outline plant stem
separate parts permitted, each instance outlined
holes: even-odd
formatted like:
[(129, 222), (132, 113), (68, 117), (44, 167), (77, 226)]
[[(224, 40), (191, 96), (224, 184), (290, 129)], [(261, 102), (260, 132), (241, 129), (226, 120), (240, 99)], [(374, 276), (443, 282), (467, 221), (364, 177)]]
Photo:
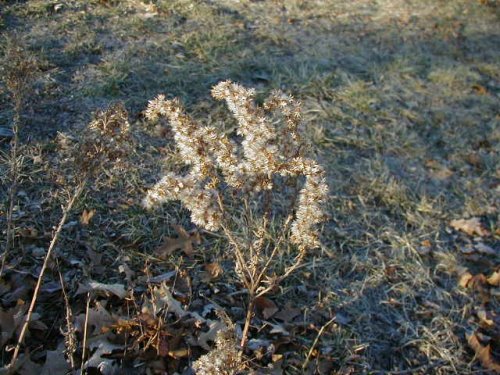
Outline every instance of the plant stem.
[(251, 321), (253, 317), (253, 312), (255, 305), (255, 294), (253, 290), (249, 290), (249, 296), (248, 298), (249, 302), (248, 306), (247, 311), (244, 328), (242, 333), (242, 337), (240, 345), (241, 347), (241, 353), (243, 353), (245, 349), (248, 342), (248, 335), (251, 322)]
[(309, 363), (310, 359), (317, 344), (321, 336), (324, 332), (327, 327), (332, 323), (333, 323), (336, 318), (336, 316), (332, 318), (326, 323), (322, 326), (317, 335), (312, 345), (304, 362), (302, 366), (302, 370), (305, 371)]
[(74, 192), (63, 211), (63, 215), (51, 241), (41, 269), (37, 281), (32, 299), (30, 304), (29, 309), (22, 327), (22, 329), (10, 363), (8, 368), (13, 369), (26, 333), (33, 313), (43, 280), (43, 277), (48, 265), (50, 257), (62, 231), (63, 227), (74, 204), (84, 189), (86, 182), (86, 178), (84, 178), (77, 187)]

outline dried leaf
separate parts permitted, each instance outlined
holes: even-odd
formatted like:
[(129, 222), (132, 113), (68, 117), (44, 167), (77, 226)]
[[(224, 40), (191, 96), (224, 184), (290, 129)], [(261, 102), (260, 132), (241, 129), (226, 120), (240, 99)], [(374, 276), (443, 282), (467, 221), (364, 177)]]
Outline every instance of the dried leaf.
[(453, 220), (448, 224), (456, 230), (461, 231), (471, 236), (477, 235), (480, 236), (489, 236), (490, 232), (484, 227), (479, 218), (470, 218), (472, 219), (467, 219)]
[[(88, 328), (91, 335), (95, 335), (100, 334), (108, 327), (114, 324), (116, 320), (106, 309), (105, 306), (98, 302), (97, 301), (94, 308), (89, 309), (88, 316)], [(75, 318), (74, 326), (77, 332), (83, 333), (85, 325), (86, 318), (86, 314), (82, 313)]]
[(174, 270), (156, 276), (149, 279), (148, 280), (149, 283), (161, 283), (167, 281), (168, 281), (176, 276), (177, 272), (178, 271)]
[(122, 299), (127, 296), (127, 292), (123, 284), (107, 284), (91, 281), (86, 285), (80, 284), (76, 294), (77, 295), (85, 293), (89, 291), (93, 291), (98, 293), (102, 293), (108, 296), (111, 294), (116, 296)]
[(261, 296), (255, 299), (255, 305), (257, 310), (262, 316), (266, 320), (273, 316), (279, 310), (275, 303), (271, 300), (265, 297)]
[(209, 331), (200, 333), (199, 337), (197, 342), (199, 346), (206, 350), (210, 350), (209, 341), (214, 342), (218, 332), (222, 330), (226, 330), (228, 328), (227, 327), (223, 322), (219, 321), (211, 321), (209, 325)]
[(487, 281), (490, 285), (498, 287), (500, 286), (500, 271), (495, 271), (491, 276), (487, 278)]
[(285, 336), (289, 336), (290, 334), (285, 327), (281, 324), (274, 324), (269, 322), (265, 322), (270, 325), (271, 325), (272, 329), (270, 332), (272, 334), (280, 334)]
[(475, 85), (472, 85), (473, 92), (474, 90), (477, 95), (486, 95), (488, 94), (488, 90), (483, 86), (478, 84), (474, 84)]
[(473, 275), (469, 272), (467, 271), (461, 275), (459, 281), (459, 285), (464, 288), (467, 288), (468, 284), (473, 277)]
[(155, 310), (157, 312), (165, 308), (167, 309), (167, 312), (173, 312), (177, 317), (181, 318), (189, 314), (187, 311), (183, 309), (181, 303), (174, 298), (171, 293), (168, 287), (165, 283), (161, 283), (160, 287), (154, 289), (153, 292), (155, 296), (154, 300), (156, 301)]
[(223, 269), (219, 263), (215, 262), (207, 264), (204, 267), (204, 272), (202, 272), (201, 276), (201, 280), (204, 282), (210, 282), (220, 277), (223, 273)]
[(169, 256), (177, 250), (182, 250), (187, 256), (191, 257), (194, 255), (194, 251), (193, 244), (201, 244), (201, 238), (199, 232), (188, 233), (184, 228), (178, 225), (175, 225), (174, 228), (179, 236), (178, 238), (167, 238), (162, 245), (155, 250), (155, 254), (160, 258), (163, 259)]
[[(0, 325), (1, 329), (0, 336), (0, 347), (3, 347), (7, 341), (11, 339), (15, 332), (19, 333), (20, 330), (25, 318), (25, 313), (28, 307), (20, 300), (16, 306), (4, 312), (0, 307)], [(31, 327), (34, 320), (38, 319), (39, 315), (33, 314), (31, 319), (30, 326)]]
[(190, 316), (201, 322), (211, 322), (195, 312), (190, 312), (183, 309), (181, 303), (174, 298), (171, 293), (168, 287), (164, 282), (160, 286), (153, 289), (154, 298), (155, 304), (153, 307), (155, 314), (161, 310), (166, 308), (167, 312), (172, 312), (179, 318), (186, 316)]
[(111, 355), (115, 351), (123, 351), (123, 347), (111, 343), (107, 340), (105, 336), (98, 336), (91, 341), (90, 345), (89, 345), (91, 349), (97, 349), (87, 361), (85, 362), (84, 367), (86, 369), (93, 368), (97, 368), (101, 374), (106, 375), (116, 375), (120, 373), (120, 366), (112, 359), (104, 357)]
[(470, 346), (475, 352), (476, 356), (484, 367), (488, 369), (496, 372), (500, 372), (500, 364), (496, 362), (495, 358), (492, 356), (490, 344), (483, 346), (480, 342), (478, 338), (476, 333), (471, 333), (473, 334), (467, 335), (467, 340)]
[(181, 348), (171, 351), (169, 351), (168, 354), (169, 356), (175, 359), (185, 358), (189, 357), (190, 353), (190, 352), (189, 348)]
[(271, 345), (271, 341), (266, 339), (250, 339), (247, 344), (248, 349), (255, 351), (261, 348), (265, 348), (266, 349)]
[(274, 317), (285, 322), (289, 322), (293, 320), (296, 317), (301, 314), (301, 309), (292, 307), (291, 303), (286, 303), (285, 308), (278, 312)]
[(482, 307), (478, 309), (476, 314), (480, 321), (482, 323), (486, 326), (488, 327), (492, 327), (494, 325), (494, 321), (495, 320), (491, 319), (491, 313), (487, 311)]
[(272, 362), (277, 362), (283, 360), (283, 354), (273, 354), (271, 358), (272, 358)]
[(93, 217), (95, 215), (96, 211), (95, 209), (87, 210), (85, 208), (80, 217), (80, 223), (83, 225), (88, 225), (90, 221)]
[(475, 244), (474, 249), (478, 252), (482, 254), (489, 255), (495, 255), (498, 253), (494, 249), (489, 246), (488, 246), (481, 242)]

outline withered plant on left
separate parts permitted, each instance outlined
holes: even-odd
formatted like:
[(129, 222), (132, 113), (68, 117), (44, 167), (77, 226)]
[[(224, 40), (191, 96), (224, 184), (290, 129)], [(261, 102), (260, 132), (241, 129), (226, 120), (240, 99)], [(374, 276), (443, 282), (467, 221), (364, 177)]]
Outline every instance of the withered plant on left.
[(75, 171), (73, 184), (74, 188), (68, 200), (62, 210), (62, 215), (58, 225), (53, 235), (43, 262), (29, 307), (9, 366), (10, 371), (15, 371), (17, 359), (32, 316), (43, 280), (44, 274), (55, 246), (72, 209), (75, 204), (88, 184), (95, 179), (104, 171), (110, 169), (121, 169), (124, 159), (129, 152), (132, 144), (132, 138), (130, 132), (130, 125), (128, 121), (128, 114), (121, 102), (110, 106), (107, 110), (97, 112), (93, 121), (85, 128), (79, 141), (62, 152), (67, 154), (66, 162), (71, 163)]

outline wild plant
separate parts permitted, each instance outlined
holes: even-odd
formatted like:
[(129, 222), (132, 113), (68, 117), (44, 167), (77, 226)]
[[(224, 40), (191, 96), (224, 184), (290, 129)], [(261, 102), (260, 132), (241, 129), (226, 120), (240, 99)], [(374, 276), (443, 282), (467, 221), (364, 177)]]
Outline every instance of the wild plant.
[[(66, 156), (65, 163), (74, 170), (73, 181), (71, 181), (72, 191), (62, 210), (62, 216), (54, 232), (39, 273), (33, 294), (9, 367), (10, 371), (15, 371), (17, 359), (31, 319), (43, 281), (44, 275), (56, 244), (76, 202), (84, 191), (88, 183), (99, 176), (102, 172), (108, 169), (121, 169), (126, 155), (130, 152), (131, 138), (127, 112), (122, 104), (118, 103), (111, 106), (106, 110), (97, 112), (94, 119), (84, 130), (79, 142), (71, 143), (64, 137), (60, 140), (61, 146), (61, 153)], [(72, 353), (67, 353), (72, 361)]]
[[(261, 106), (254, 103), (255, 91), (229, 81), (224, 81), (212, 88), (212, 96), (218, 100), (224, 100), (238, 123), (236, 133), (233, 138), (209, 125), (201, 125), (185, 113), (178, 99), (168, 100), (162, 94), (150, 102), (145, 113), (149, 120), (155, 121), (164, 116), (171, 126), (178, 151), (189, 168), (185, 174), (169, 172), (149, 190), (143, 204), (150, 208), (172, 200), (179, 200), (190, 211), (192, 222), (208, 231), (222, 231), (230, 245), (235, 264), (235, 271), (248, 294), (247, 314), (240, 343), (242, 353), (247, 345), (250, 327), (257, 299), (276, 289), (282, 280), (300, 267), (308, 251), (319, 246), (318, 231), (316, 227), (325, 217), (323, 206), (327, 198), (328, 189), (323, 168), (315, 161), (305, 156), (306, 147), (300, 132), (301, 118), (300, 103), (291, 97), (275, 90)], [(295, 187), (303, 180), (303, 185), (297, 196)]]

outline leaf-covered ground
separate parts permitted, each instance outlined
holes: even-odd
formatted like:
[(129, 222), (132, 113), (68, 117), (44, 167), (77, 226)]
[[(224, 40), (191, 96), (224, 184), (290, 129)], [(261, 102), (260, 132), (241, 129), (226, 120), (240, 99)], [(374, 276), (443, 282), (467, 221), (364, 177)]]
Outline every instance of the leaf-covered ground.
[[(76, 368), (97, 373), (189, 373), (192, 362), (211, 348), (220, 324), (243, 325), (246, 295), (237, 280), (225, 238), (214, 233), (196, 232), (187, 212), (175, 203), (149, 213), (139, 204), (147, 189), (169, 168), (181, 166), (168, 127), (150, 128), (142, 115), (148, 101), (160, 93), (181, 99), (195, 119), (231, 131), (235, 124), (224, 105), (210, 98), (210, 87), (227, 78), (257, 90), (259, 99), (278, 87), (302, 101), (306, 137), (327, 173), (331, 192), (328, 207), (329, 219), (322, 228), (324, 248), (310, 254), (303, 268), (289, 278), (278, 291), (259, 302), (250, 334), (248, 368), (265, 373), (328, 373), (454, 374), (493, 373), (500, 367), (499, 322), (499, 139), (500, 49), (499, 9), (496, 1), (320, 0), (228, 0), (78, 1), (35, 0), (0, 2), (1, 72), (11, 69), (8, 50), (17, 47), (38, 66), (23, 112), (20, 140), (21, 179), (14, 205), (15, 242), (0, 280), (1, 365), (8, 363), (49, 242), (71, 190), (72, 169), (59, 151), (60, 143), (74, 140), (95, 111), (119, 100), (125, 104), (137, 143), (126, 173), (105, 175), (85, 191), (64, 228), (48, 271), (22, 353), (19, 373), (66, 373), (69, 364), (62, 351), (73, 352)], [(2, 187), (1, 226), (5, 229), (10, 181), (9, 141), (2, 137)], [(0, 127), (9, 129), (14, 115), (10, 94), (2, 81), (0, 96)]]

